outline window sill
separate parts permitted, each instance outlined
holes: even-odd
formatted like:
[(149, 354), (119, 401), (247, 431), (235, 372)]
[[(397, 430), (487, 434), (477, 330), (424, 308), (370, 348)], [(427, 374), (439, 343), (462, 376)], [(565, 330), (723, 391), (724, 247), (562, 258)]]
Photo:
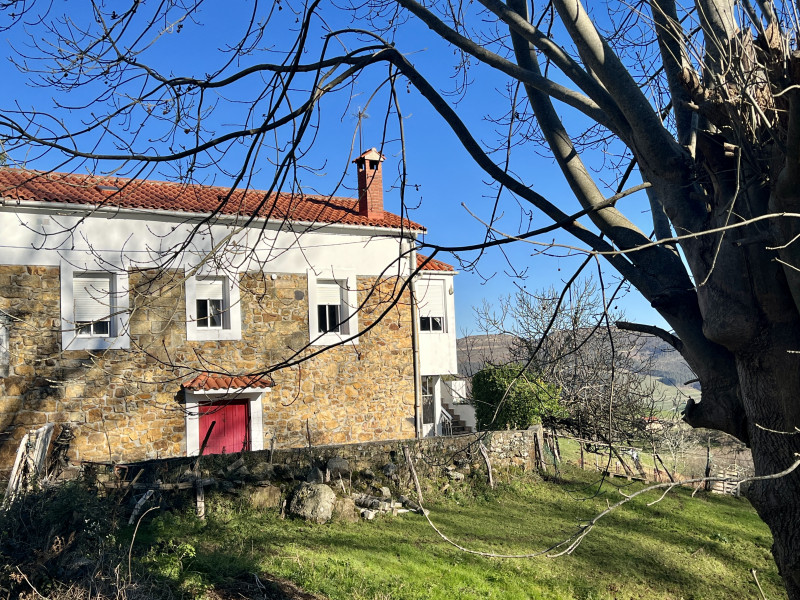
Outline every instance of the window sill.
[(329, 333), (319, 334), (318, 337), (311, 340), (311, 346), (329, 346), (342, 343), (346, 341), (347, 345), (353, 344), (357, 345), (359, 342), (359, 338), (357, 337), (350, 339), (350, 334)]
[(187, 326), (187, 341), (235, 341), (241, 339), (241, 331), (234, 329), (204, 329)]
[(108, 337), (89, 337), (69, 336), (65, 333), (62, 339), (63, 351), (78, 350), (90, 350), (94, 351), (122, 349), (126, 350), (130, 348), (130, 340), (128, 336)]

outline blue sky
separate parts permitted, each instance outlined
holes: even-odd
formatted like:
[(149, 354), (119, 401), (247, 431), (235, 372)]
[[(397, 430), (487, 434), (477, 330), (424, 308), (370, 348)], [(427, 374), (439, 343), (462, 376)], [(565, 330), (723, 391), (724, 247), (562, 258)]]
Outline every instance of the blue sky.
[[(401, 82), (398, 96), (404, 119), (408, 180), (405, 199), (409, 217), (428, 227), (427, 242), (457, 247), (481, 241), (497, 194), (443, 121), (417, 93)], [(475, 271), (462, 270), (455, 283), (458, 331), (475, 332), (477, 328), (472, 307), (515, 291), (517, 285), (532, 290), (558, 285), (570, 277), (584, 255), (565, 249), (518, 243), (484, 253)], [(348, 157), (357, 124), (356, 112), (365, 106), (376, 85), (386, 77), (386, 67), (374, 67), (350, 87), (343, 88), (323, 99), (319, 115), (319, 128), (304, 162), (315, 168), (299, 172), (300, 185), (308, 192), (331, 193), (348, 165)], [(196, 16), (199, 24), (187, 23), (178, 33), (175, 27), (142, 56), (144, 61), (158, 66), (164, 73), (204, 75), (228, 58), (218, 48), (241, 34), (251, 2), (231, 3), (213, 2), (203, 6)], [(508, 105), (503, 96), (508, 80), (479, 66), (469, 70), (470, 83), (456, 110), (476, 139), (493, 145), (503, 133), (485, 117), (502, 114)], [(402, 28), (396, 44), (423, 74), (445, 93), (454, 90), (453, 52), (422, 27), (412, 23)], [(513, 151), (510, 168), (537, 191), (568, 212), (580, 210), (554, 162), (530, 144)], [(0, 67), (6, 90), (15, 90), (0, 100), (3, 110), (15, 103), (42, 111), (53, 111), (73, 128), (89, 108), (72, 110), (54, 109), (54, 101), (84, 103), (83, 90), (59, 97), (53, 89), (30, 87), (7, 60)], [(226, 92), (208, 123), (218, 133), (233, 123), (242, 122), (242, 105), (263, 89), (263, 82), (253, 77)], [(288, 9), (278, 17), (278, 29), (269, 29), (264, 41), (274, 52), (253, 52), (230, 67), (275, 60), (275, 56), (292, 44), (293, 17)], [(524, 213), (516, 200), (506, 192), (502, 195), (497, 229), (512, 233), (549, 224), (542, 215)], [(361, 138), (366, 148), (381, 144), (389, 88), (384, 88), (366, 109), (370, 117), (364, 120), (362, 135), (356, 137), (356, 152)], [(395, 116), (389, 120), (384, 168), (384, 184), (397, 184), (401, 155)], [(663, 321), (634, 290), (616, 303), (632, 320), (663, 325)], [(650, 230), (647, 200), (643, 192), (622, 200), (619, 206), (646, 231)], [(25, 32), (16, 26), (0, 36), (8, 43), (2, 54), (9, 57), (14, 49), (28, 53)], [(12, 155), (13, 160), (26, 161), (33, 168), (54, 168), (59, 162), (53, 153), (43, 157)], [(263, 163), (253, 180), (253, 187), (268, 187), (271, 178), (270, 157), (265, 150)], [(400, 193), (396, 187), (386, 194), (386, 210), (400, 212)], [(570, 237), (553, 232), (538, 241), (575, 244)], [(326, 13), (330, 28), (349, 25), (339, 14)], [(46, 45), (54, 37), (31, 26), (26, 30)], [(221, 163), (231, 170), (241, 154), (234, 148)], [(227, 179), (212, 167), (203, 176), (220, 184)], [(159, 141), (147, 141), (140, 131), (137, 143), (143, 148), (158, 148)], [(574, 134), (586, 125), (572, 116), (566, 122)], [(89, 15), (76, 11), (74, 2), (70, 4), (70, 16), (79, 23)], [(343, 181), (343, 186), (355, 187), (355, 173), (351, 167)], [(603, 263), (606, 283), (617, 282), (616, 274)], [(612, 180), (611, 174), (602, 172), (601, 156), (594, 157), (601, 178)], [(56, 1), (51, 16), (67, 9), (67, 3)], [(458, 266), (455, 256), (439, 255), (441, 259)], [(319, 29), (308, 48), (319, 48)], [(476, 254), (463, 254), (461, 259), (471, 261)], [(340, 189), (338, 195), (352, 195), (352, 190)], [(303, 59), (313, 60), (316, 54), (309, 51)], [(230, 99), (240, 100), (243, 104), (225, 103)]]

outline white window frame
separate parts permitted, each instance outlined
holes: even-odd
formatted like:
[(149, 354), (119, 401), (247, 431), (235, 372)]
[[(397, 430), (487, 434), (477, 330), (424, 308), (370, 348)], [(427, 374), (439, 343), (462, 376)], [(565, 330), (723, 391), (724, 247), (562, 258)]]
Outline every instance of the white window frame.
[[(416, 286), (417, 301), (419, 317), (419, 330), (421, 335), (436, 335), (448, 333), (447, 302), (448, 289), (446, 280), (439, 278), (421, 277)], [(427, 292), (434, 286), (440, 287), (441, 293), (441, 315), (433, 314), (437, 312), (425, 306)], [(439, 330), (432, 329), (422, 330), (422, 318), (437, 318), (441, 319), (442, 328)]]
[[(331, 345), (347, 340), (358, 333), (358, 298), (357, 279), (354, 271), (341, 269), (319, 272), (309, 269), (307, 273), (308, 286), (309, 336), (311, 345)], [(330, 283), (334, 282), (341, 287), (341, 309), (340, 314), (341, 332), (319, 333), (318, 308), (318, 283)], [(358, 344), (359, 337), (355, 337), (349, 343)]]
[[(229, 276), (210, 273), (203, 273), (185, 278), (186, 316), (187, 341), (240, 340), (242, 327), (240, 293), (238, 278), (235, 282)], [(199, 327), (197, 319), (197, 300), (202, 298), (197, 298), (197, 282), (205, 279), (218, 279), (222, 281), (223, 287), (223, 322), (222, 327)]]
[[(121, 269), (117, 270), (93, 268), (80, 268), (68, 263), (62, 263), (60, 267), (61, 315), (61, 332), (62, 350), (91, 350), (98, 351), (112, 349), (130, 349), (129, 318), (129, 279), (127, 271)], [(75, 317), (74, 294), (74, 277), (81, 274), (93, 274), (110, 277), (112, 290), (109, 300), (111, 311), (108, 336), (78, 335)]]
[(198, 456), (200, 447), (200, 416), (199, 405), (205, 403), (218, 403), (226, 400), (235, 401), (247, 400), (249, 405), (250, 439), (252, 451), (264, 449), (263, 416), (263, 402), (264, 394), (270, 391), (270, 387), (254, 391), (251, 387), (250, 391), (232, 392), (227, 390), (211, 391), (197, 391), (185, 390), (185, 414), (186, 456)]

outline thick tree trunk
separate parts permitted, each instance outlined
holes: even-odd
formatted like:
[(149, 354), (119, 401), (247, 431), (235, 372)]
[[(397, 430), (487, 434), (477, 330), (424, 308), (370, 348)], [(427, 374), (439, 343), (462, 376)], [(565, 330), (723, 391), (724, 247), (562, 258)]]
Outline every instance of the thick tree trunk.
[[(800, 338), (795, 331), (783, 331), (763, 337), (750, 353), (737, 355), (742, 395), (748, 417), (751, 444), (756, 474), (762, 476), (780, 472), (792, 465), (800, 452), (800, 433), (791, 434), (800, 424), (798, 417), (800, 413), (800, 355), (787, 352), (796, 349), (795, 345)], [(772, 552), (784, 581), (790, 600), (800, 600), (800, 468), (783, 477), (754, 482), (747, 491), (747, 495), (761, 517), (771, 529), (774, 541)]]

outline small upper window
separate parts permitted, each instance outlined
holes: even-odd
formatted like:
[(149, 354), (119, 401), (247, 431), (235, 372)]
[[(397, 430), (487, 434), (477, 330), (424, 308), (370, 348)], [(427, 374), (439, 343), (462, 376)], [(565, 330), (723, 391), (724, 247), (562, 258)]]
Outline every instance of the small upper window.
[(338, 283), (334, 282), (323, 282), (317, 281), (317, 306), (318, 328), (318, 333), (344, 333), (342, 319), (342, 289)]
[(338, 343), (346, 340), (352, 344), (358, 344), (358, 300), (357, 279), (354, 272), (343, 269), (331, 270), (326, 273), (327, 277), (320, 277), (310, 268), (307, 272), (308, 282), (309, 338), (312, 345), (325, 345)]
[(187, 339), (191, 341), (212, 340), (235, 340), (241, 338), (241, 319), (240, 294), (237, 281), (225, 276), (187, 277), (185, 285), (186, 289)]
[(230, 322), (228, 316), (229, 303), (225, 301), (225, 288), (223, 279), (205, 279), (197, 281), (196, 290), (197, 328), (230, 329)]
[(80, 337), (111, 337), (115, 335), (112, 329), (112, 316), (116, 312), (115, 303), (114, 276), (110, 274), (100, 273), (74, 273), (73, 278), (73, 291), (74, 311), (73, 316), (75, 327), (76, 335)]
[(445, 332), (445, 304), (444, 281), (435, 279), (421, 279), (417, 287), (417, 302), (419, 310), (420, 322), (420, 331), (427, 332)]
[(92, 350), (125, 349), (130, 347), (130, 338), (128, 329), (130, 300), (128, 291), (129, 279), (126, 271), (99, 270), (95, 271), (78, 269), (68, 263), (61, 263), (60, 268), (61, 290), (61, 334), (62, 350)]
[(443, 331), (443, 318), (441, 317), (424, 316), (420, 318), (420, 327), (421, 331)]

